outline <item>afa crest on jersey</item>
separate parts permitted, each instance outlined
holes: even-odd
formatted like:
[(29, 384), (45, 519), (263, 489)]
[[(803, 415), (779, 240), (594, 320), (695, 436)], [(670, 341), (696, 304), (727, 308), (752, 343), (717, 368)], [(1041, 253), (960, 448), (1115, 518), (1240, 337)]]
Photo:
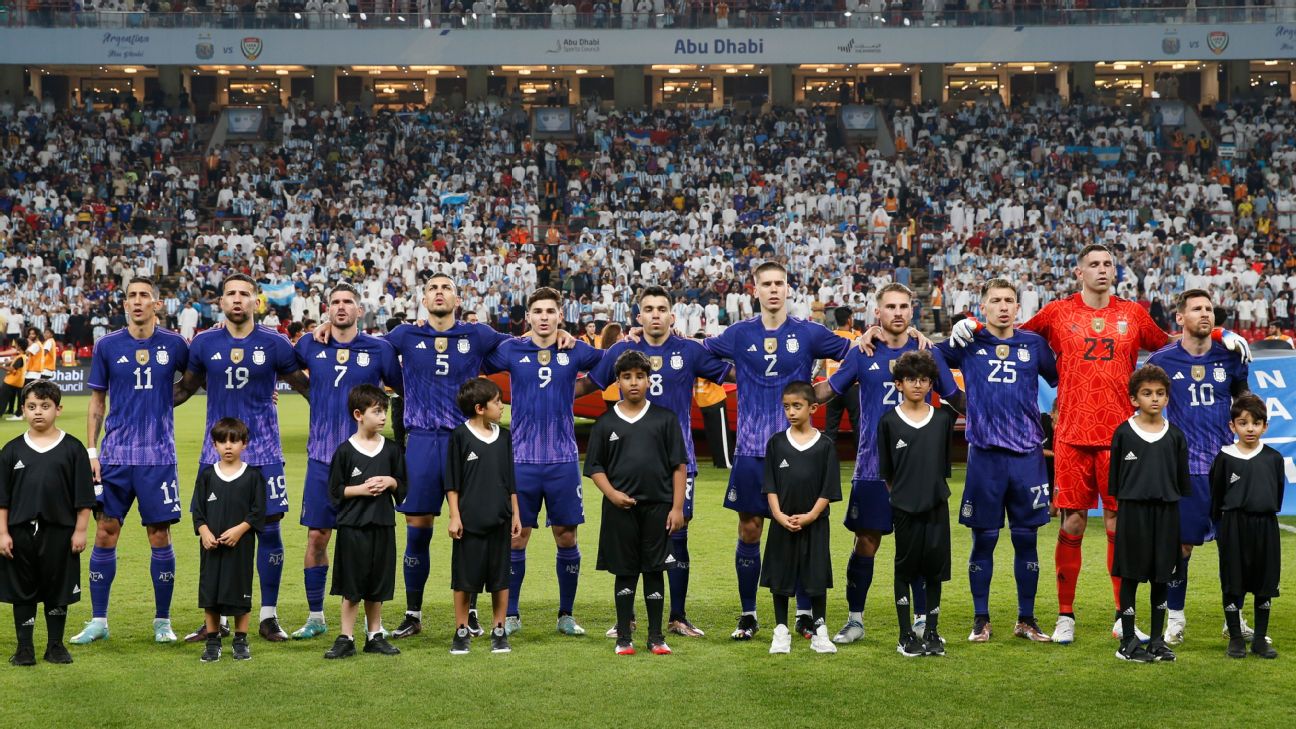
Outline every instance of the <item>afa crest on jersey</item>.
[(142, 365), (147, 365), (150, 360), (150, 355), (147, 349), (136, 350), (135, 357), (137, 364)]
[(1018, 349), (1017, 353), (1019, 361), (1025, 363), (1030, 361), (1031, 357), (1029, 348), (1022, 347)]
[(545, 366), (549, 365), (552, 359), (552, 351), (545, 349), (537, 351), (537, 360), (541, 366)]
[(232, 348), (230, 351), (230, 361), (236, 365), (240, 364), (244, 358), (244, 350), (241, 348)]
[(670, 356), (670, 367), (674, 370), (683, 370), (683, 356), (677, 353)]
[(1121, 335), (1125, 335), (1128, 331), (1129, 326), (1128, 322), (1124, 320), (1119, 320), (1116, 325), (1117, 332)]
[(1105, 328), (1105, 319), (1100, 317), (1096, 317), (1091, 320), (1091, 327), (1095, 333), (1101, 333)]
[(159, 365), (166, 366), (169, 362), (169, 352), (165, 349), (158, 349), (155, 354), (155, 359)]
[(336, 352), (336, 359), (339, 364), (346, 364), (350, 358), (350, 349), (338, 349)]
[(658, 355), (653, 355), (649, 357), (650, 364), (653, 371), (658, 371), (662, 368), (663, 362), (663, 357)]
[(1002, 360), (1006, 359), (1010, 353), (1010, 347), (1005, 344), (1000, 344), (995, 347), (995, 355), (997, 359)]
[(1216, 366), (1213, 372), (1213, 377), (1216, 383), (1224, 383), (1227, 378), (1227, 374), (1224, 368)]
[(763, 341), (764, 351), (768, 354), (774, 354), (777, 350), (778, 339), (771, 337), (766, 337)]
[(557, 361), (558, 365), (563, 366), (567, 366), (569, 363), (569, 355), (564, 352), (559, 352), (556, 356)]
[(1190, 372), (1191, 376), (1194, 381), (1202, 381), (1205, 377), (1205, 366), (1199, 365), (1192, 365)]
[(370, 362), (370, 354), (367, 352), (358, 352), (356, 356), (356, 365), (362, 367), (367, 367)]
[(447, 351), (448, 347), (448, 339), (444, 337), (439, 337), (435, 339), (435, 350), (439, 353), (443, 353)]
[(788, 352), (794, 354), (799, 351), (799, 341), (794, 338), (788, 338), (785, 345)]
[(252, 361), (256, 366), (264, 365), (266, 361), (266, 354), (264, 350), (258, 349), (252, 353)]
[(464, 354), (469, 353), (470, 349), (470, 341), (466, 338), (460, 338), (457, 343), (457, 349), (459, 353)]

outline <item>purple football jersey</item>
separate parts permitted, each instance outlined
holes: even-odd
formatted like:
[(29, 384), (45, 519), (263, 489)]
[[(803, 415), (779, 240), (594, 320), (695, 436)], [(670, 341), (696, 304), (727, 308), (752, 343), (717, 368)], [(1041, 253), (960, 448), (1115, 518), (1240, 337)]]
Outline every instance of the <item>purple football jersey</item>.
[(964, 347), (953, 347), (948, 340), (935, 345), (935, 354), (950, 367), (961, 369), (967, 399), (967, 417), (966, 434), (969, 444), (979, 448), (999, 448), (1021, 453), (1031, 452), (1043, 442), (1038, 397), (1040, 376), (1055, 387), (1057, 382), (1056, 360), (1046, 341), (1035, 333), (1017, 328), (1009, 339), (1000, 339), (983, 330), (975, 335), (973, 342)]
[(731, 366), (714, 355), (698, 342), (672, 335), (660, 346), (654, 347), (645, 340), (638, 342), (623, 341), (615, 344), (604, 353), (598, 365), (588, 372), (590, 379), (601, 389), (616, 383), (615, 362), (622, 353), (631, 349), (647, 355), (654, 370), (649, 377), (648, 400), (656, 405), (661, 405), (677, 415), (682, 430), (688, 458), (688, 473), (696, 476), (697, 470), (692, 430), (691, 413), (694, 386), (699, 377), (719, 383), (723, 380)]
[(351, 390), (362, 383), (378, 386), (385, 384), (395, 389), (401, 389), (401, 376), (399, 364), (394, 348), (386, 341), (360, 332), (352, 341), (344, 344), (331, 339), (327, 344), (318, 343), (311, 336), (303, 336), (295, 346), (298, 365), (309, 372), (310, 380), (310, 425), (307, 444), (308, 458), (327, 463), (331, 461), (334, 453), (341, 444), (356, 432), (356, 422), (348, 408), (348, 397)]
[(457, 404), (457, 394), (464, 383), (482, 373), (484, 359), (509, 337), (485, 325), (456, 322), (449, 330), (439, 331), (427, 325), (421, 326), (402, 324), (391, 331), (386, 338), (400, 356), (404, 386), (404, 422), (409, 431), (442, 431), (448, 434), (465, 420)]
[[(919, 350), (917, 341), (911, 338), (902, 347), (894, 349), (876, 341), (873, 356), (866, 355), (856, 347), (851, 347), (841, 366), (829, 379), (833, 391), (839, 394), (846, 392), (853, 384), (859, 383), (859, 434), (854, 480), (880, 480), (877, 441), (878, 424), (884, 414), (902, 403), (902, 396), (895, 386), (891, 370), (894, 361), (906, 352)], [(939, 382), (933, 384), (933, 391), (945, 398), (957, 392), (957, 386), (942, 359), (936, 358), (940, 373)]]
[(172, 387), (178, 373), (184, 372), (188, 364), (189, 348), (180, 334), (158, 327), (148, 339), (136, 340), (126, 328), (110, 333), (95, 343), (88, 385), (93, 390), (107, 392), (108, 407), (99, 459), (102, 464), (151, 466), (177, 464)]
[(489, 372), (507, 371), (510, 375), (511, 391), (511, 432), (515, 463), (545, 464), (576, 462), (579, 458), (574, 429), (574, 386), (580, 372), (588, 371), (599, 364), (601, 351), (579, 341), (571, 350), (558, 350), (555, 346), (540, 348), (529, 338), (516, 338), (505, 341), (487, 357), (486, 367)]
[[(277, 408), (273, 400), (278, 376), (300, 370), (291, 343), (281, 333), (262, 325), (258, 325), (244, 339), (237, 339), (225, 328), (203, 331), (191, 341), (188, 369), (204, 379), (207, 401), (207, 434), (219, 418), (237, 417), (249, 427), (249, 444), (243, 455), (244, 462), (253, 467), (283, 463)], [(209, 465), (219, 460), (209, 436), (205, 434), (200, 464)]]
[(820, 324), (790, 317), (776, 330), (766, 330), (759, 316), (733, 324), (719, 336), (707, 339), (703, 345), (713, 354), (733, 361), (737, 367), (738, 421), (736, 455), (763, 458), (769, 437), (789, 427), (782, 405), (782, 392), (788, 383), (795, 381), (810, 381), (815, 360), (824, 359), (843, 360), (852, 344)]
[(1221, 448), (1234, 442), (1235, 438), (1229, 427), (1233, 391), (1236, 385), (1246, 386), (1250, 368), (1220, 342), (1213, 342), (1209, 351), (1198, 358), (1185, 350), (1180, 342), (1173, 342), (1150, 356), (1146, 362), (1164, 369), (1172, 382), (1165, 412), (1167, 419), (1184, 433), (1188, 445), (1190, 474), (1209, 474), (1212, 465)]

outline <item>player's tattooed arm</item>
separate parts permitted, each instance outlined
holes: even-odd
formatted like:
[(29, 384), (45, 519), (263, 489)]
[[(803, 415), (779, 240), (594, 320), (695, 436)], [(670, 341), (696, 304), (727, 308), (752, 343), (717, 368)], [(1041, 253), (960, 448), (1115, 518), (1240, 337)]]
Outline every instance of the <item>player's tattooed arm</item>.
[(837, 394), (832, 387), (828, 380), (823, 380), (814, 384), (814, 390), (817, 403), (823, 404), (833, 399)]
[(578, 379), (575, 383), (574, 390), (576, 399), (599, 390), (598, 386), (587, 376)]
[(104, 421), (106, 409), (106, 391), (92, 390), (87, 412), (87, 446), (93, 456), (90, 460), (93, 481), (98, 483), (101, 479), (100, 463), (98, 459), (97, 446)]
[(182, 378), (173, 384), (173, 407), (181, 405), (189, 399), (203, 385), (202, 377), (193, 371), (190, 370), (185, 372)]
[(296, 392), (304, 397), (309, 398), (310, 394), (309, 380), (302, 370), (297, 370), (292, 372), (280, 375), (280, 379), (288, 384)]

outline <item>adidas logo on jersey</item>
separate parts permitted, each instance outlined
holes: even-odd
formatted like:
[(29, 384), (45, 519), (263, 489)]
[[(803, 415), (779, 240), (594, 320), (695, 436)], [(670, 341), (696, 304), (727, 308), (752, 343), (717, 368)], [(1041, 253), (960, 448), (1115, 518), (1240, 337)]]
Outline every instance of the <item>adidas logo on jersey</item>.
[(129, 361), (127, 357), (123, 356), (122, 356), (117, 360), (117, 364), (121, 364), (128, 363)]
[(789, 466), (788, 462), (785, 459), (780, 462), (779, 467), (780, 469), (784, 468), (788, 468)]
[(618, 437), (617, 433), (613, 432), (610, 436), (609, 438), (609, 442), (614, 442), (619, 440), (619, 435)]
[(1180, 380), (1184, 379), (1183, 377), (1183, 373), (1181, 372), (1176, 372), (1172, 379), (1175, 380)]
[(1234, 473), (1230, 475), (1230, 483), (1235, 483), (1241, 480), (1241, 478), (1238, 474)]
[(753, 344), (754, 345), (750, 345), (747, 351), (750, 352), (755, 352), (757, 351), (757, 347)]
[(1133, 461), (1138, 460), (1137, 456), (1131, 451), (1125, 455), (1123, 460), (1128, 462), (1129, 461)]
[(13, 470), (25, 469), (25, 464), (20, 460), (18, 460), (13, 467)]
[(977, 350), (976, 354), (979, 355), (985, 355), (987, 354), (986, 349), (982, 348)]
[(220, 353), (218, 353), (220, 352), (214, 353), (210, 359), (212, 361), (218, 361), (222, 359)]
[(529, 356), (523, 356), (519, 361), (519, 363), (530, 363), (531, 360), (530, 360)]
[(321, 351), (316, 355), (315, 359), (326, 359), (327, 355), (325, 351)]
[(470, 452), (465, 460), (468, 462), (478, 460), (478, 455), (474, 452)]
[(217, 497), (215, 493), (212, 493), (207, 500), (208, 502), (212, 502), (217, 501)]
[(875, 362), (869, 367), (869, 371), (876, 371), (880, 369), (879, 364)]
[(630, 588), (624, 588), (615, 594), (617, 597), (633, 595), (633, 590)]
[(416, 346), (415, 349), (425, 350), (427, 348), (425, 342), (420, 341)]
[(353, 467), (353, 470), (351, 474), (351, 477), (355, 477), (361, 475), (361, 470), (357, 467)]
[(907, 443), (901, 439), (897, 441), (895, 448), (898, 449), (907, 447)]

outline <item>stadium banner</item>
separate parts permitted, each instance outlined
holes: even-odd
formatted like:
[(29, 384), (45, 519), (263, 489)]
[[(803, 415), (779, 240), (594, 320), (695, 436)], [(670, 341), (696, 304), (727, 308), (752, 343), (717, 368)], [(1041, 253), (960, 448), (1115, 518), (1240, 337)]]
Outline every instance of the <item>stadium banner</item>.
[(829, 63), (1071, 62), (1116, 59), (1135, 61), (1211, 61), (1296, 58), (1296, 24), (1257, 23), (1249, 24), (1147, 24), (1039, 27), (959, 27), (658, 30), (591, 29), (587, 30), (369, 29), (284, 29), (158, 28), (120, 29), (11, 27), (0, 29), (0, 64), (93, 64), (256, 65), (297, 64), (338, 66), (351, 64), (491, 66), (505, 64), (586, 65)]

